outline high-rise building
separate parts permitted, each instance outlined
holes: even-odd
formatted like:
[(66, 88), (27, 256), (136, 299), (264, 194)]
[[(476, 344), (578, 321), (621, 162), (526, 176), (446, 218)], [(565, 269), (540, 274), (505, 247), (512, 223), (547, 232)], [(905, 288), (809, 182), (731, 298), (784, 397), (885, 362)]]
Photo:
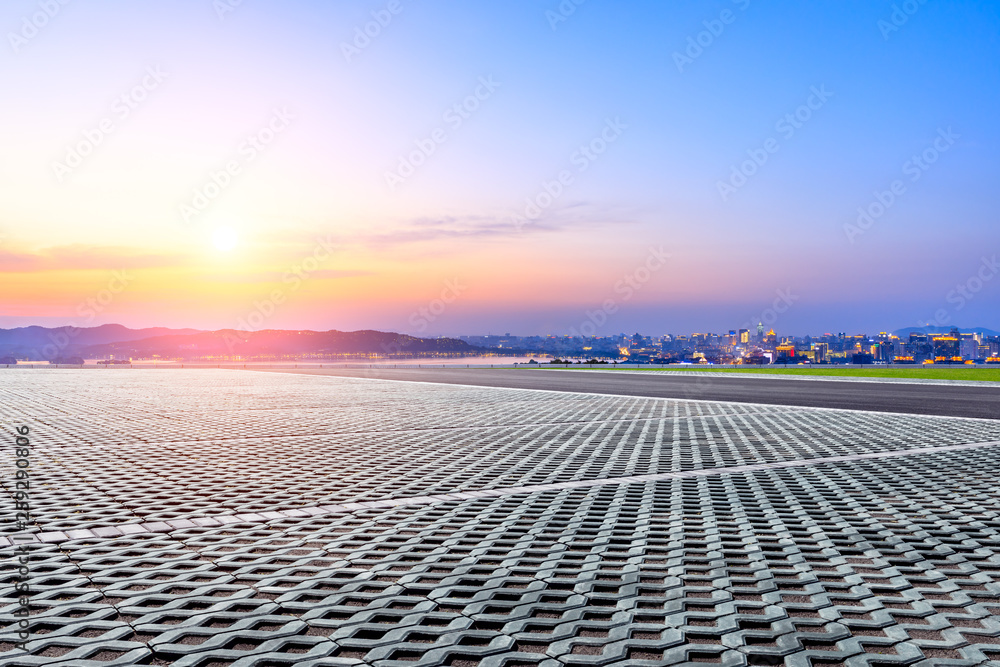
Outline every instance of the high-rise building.
[(756, 340), (759, 342), (763, 341), (764, 335), (764, 326), (760, 320), (757, 326), (757, 335)]
[(818, 363), (826, 363), (829, 351), (829, 347), (827, 343), (824, 342), (812, 343), (812, 348), (814, 352), (814, 360)]
[[(976, 333), (958, 333), (960, 355), (965, 359), (977, 359), (978, 342)], [(958, 332), (954, 329), (952, 335)]]
[(871, 347), (871, 353), (874, 359), (881, 362), (891, 362), (894, 357), (896, 356), (894, 347), (891, 341), (886, 339), (887, 340), (881, 340)]
[(903, 347), (904, 356), (911, 357), (915, 363), (920, 363), (934, 357), (933, 344), (928, 334), (914, 332), (910, 334), (908, 342)]
[(949, 360), (961, 356), (960, 346), (958, 337), (949, 335), (947, 336), (937, 336), (933, 338), (933, 343), (934, 355), (936, 359), (945, 359)]

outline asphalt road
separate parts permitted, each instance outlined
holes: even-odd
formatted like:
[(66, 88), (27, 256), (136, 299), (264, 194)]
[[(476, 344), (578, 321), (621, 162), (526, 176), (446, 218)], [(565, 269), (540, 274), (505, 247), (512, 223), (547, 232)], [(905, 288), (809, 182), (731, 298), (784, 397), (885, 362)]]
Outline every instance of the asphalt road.
[(1000, 419), (1000, 386), (985, 383), (983, 387), (878, 382), (808, 381), (773, 378), (741, 377), (735, 374), (711, 373), (695, 376), (674, 376), (641, 372), (613, 373), (565, 370), (518, 369), (272, 369), (277, 372), (458, 384), (480, 386), (568, 391), (602, 394), (740, 402), (978, 418)]

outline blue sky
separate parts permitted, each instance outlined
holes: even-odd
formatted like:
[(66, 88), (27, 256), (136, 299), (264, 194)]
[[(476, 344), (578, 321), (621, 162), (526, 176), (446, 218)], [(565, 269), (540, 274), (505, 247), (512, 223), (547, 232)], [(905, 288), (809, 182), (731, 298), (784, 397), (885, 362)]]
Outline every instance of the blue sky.
[[(0, 17), (6, 43), (0, 77), (5, 93), (0, 203), (0, 281), (28, 286), (2, 303), (0, 325), (73, 320), (79, 303), (101, 289), (111, 271), (130, 265), (138, 277), (97, 318), (137, 326), (229, 327), (279, 286), (274, 279), (309, 253), (317, 237), (333, 238), (339, 250), (268, 321), (272, 327), (405, 330), (426, 335), (482, 332), (565, 333), (610, 298), (616, 309), (600, 333), (725, 331), (768, 311), (780, 290), (796, 299), (773, 323), (778, 332), (875, 331), (926, 322), (997, 327), (998, 282), (984, 266), (997, 250), (997, 124), (999, 3), (598, 2), (287, 2), (246, 0), (219, 15), (227, 0), (185, 0), (159, 5), (102, 1), (65, 4), (28, 38), (24, 27), (46, 2), (5, 2)], [(278, 108), (294, 118), (192, 222), (178, 213), (227, 161), (240, 160), (244, 139), (265, 127)], [(140, 83), (149, 66), (167, 74), (62, 182), (53, 167), (111, 112), (114, 100)], [(414, 331), (411, 316), (457, 278), (467, 286), (425, 330)], [(626, 298), (614, 286), (641, 267), (653, 246), (671, 257)], [(434, 147), (407, 176), (390, 183), (419, 145)], [(220, 228), (239, 240), (235, 250), (212, 247)], [(550, 202), (543, 193), (563, 172), (569, 180)], [(516, 225), (531, 201), (544, 203), (537, 218)], [(603, 152), (581, 159), (580, 148), (594, 142)], [(859, 228), (858, 207), (879, 213)], [(934, 161), (915, 167), (912, 158), (926, 152)], [(374, 37), (354, 43), (367, 24)], [(449, 109), (474, 101), (461, 117)]]

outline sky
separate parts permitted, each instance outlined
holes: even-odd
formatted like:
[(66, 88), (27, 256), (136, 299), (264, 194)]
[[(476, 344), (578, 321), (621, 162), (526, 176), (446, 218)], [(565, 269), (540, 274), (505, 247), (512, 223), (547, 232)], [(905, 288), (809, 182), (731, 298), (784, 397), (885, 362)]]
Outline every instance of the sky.
[(501, 3), (386, 0), (333, 3), (316, 0), (175, 0), (166, 4), (104, 0), (6, 0), (0, 7), (0, 147), (0, 327), (43, 325), (343, 330), (380, 329), (417, 335), (724, 332), (761, 322), (781, 334), (870, 333), (926, 324), (1000, 329), (999, 189), (1000, 2), (841, 2), (517, 0)]

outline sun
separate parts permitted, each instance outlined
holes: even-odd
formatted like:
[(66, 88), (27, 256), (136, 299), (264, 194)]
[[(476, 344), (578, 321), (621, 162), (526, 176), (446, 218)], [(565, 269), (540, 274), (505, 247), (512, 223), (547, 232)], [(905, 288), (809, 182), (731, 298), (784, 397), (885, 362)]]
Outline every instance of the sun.
[(235, 248), (238, 241), (238, 237), (236, 231), (230, 227), (218, 227), (212, 233), (212, 242), (215, 248), (223, 252), (228, 252)]

